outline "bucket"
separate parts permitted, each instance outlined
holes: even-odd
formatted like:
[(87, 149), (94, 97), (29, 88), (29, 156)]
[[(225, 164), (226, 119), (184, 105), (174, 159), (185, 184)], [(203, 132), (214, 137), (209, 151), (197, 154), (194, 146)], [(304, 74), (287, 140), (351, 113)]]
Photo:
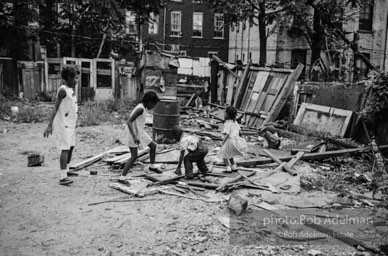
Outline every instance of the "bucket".
[(171, 135), (172, 129), (175, 125), (179, 125), (180, 109), (180, 99), (174, 99), (162, 98), (155, 107), (153, 111), (153, 140), (160, 144), (173, 144), (177, 142), (175, 138)]

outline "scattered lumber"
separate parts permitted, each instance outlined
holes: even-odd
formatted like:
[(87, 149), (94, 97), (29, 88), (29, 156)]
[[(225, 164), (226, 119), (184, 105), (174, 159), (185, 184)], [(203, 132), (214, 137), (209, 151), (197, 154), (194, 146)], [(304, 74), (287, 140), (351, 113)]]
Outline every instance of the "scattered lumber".
[(162, 185), (173, 184), (177, 182), (185, 176), (177, 176), (179, 177), (168, 178), (170, 179), (163, 180), (148, 184), (147, 187), (154, 186)]
[(286, 164), (283, 164), (283, 161), (282, 161), (276, 156), (267, 150), (265, 148), (263, 151), (271, 158), (280, 165), (281, 165), (283, 170), (284, 170), (293, 176), (296, 176), (297, 174), (297, 172), (291, 168), (291, 167)]
[(248, 203), (247, 199), (243, 198), (239, 195), (237, 193), (233, 193), (230, 197), (228, 201), (228, 208), (232, 210), (237, 216), (239, 216), (244, 212), (246, 211), (248, 204)]
[(136, 198), (127, 197), (126, 199), (119, 198), (103, 201), (93, 203), (89, 203), (88, 206), (92, 206), (106, 203), (113, 202), (132, 202), (145, 201), (149, 201), (160, 200), (156, 198), (150, 198), (146, 199)]
[(210, 183), (196, 182), (192, 181), (187, 183), (188, 185), (198, 187), (210, 189), (214, 189), (218, 188), (219, 185), (218, 184)]
[(338, 137), (337, 138), (333, 136), (328, 133), (319, 131), (315, 131), (299, 125), (298, 125), (293, 124), (289, 125), (289, 130), (293, 132), (295, 132), (299, 134), (304, 135), (315, 137), (326, 141), (334, 145), (345, 148), (356, 148), (360, 146), (360, 144), (353, 141), (349, 139), (345, 139)]
[[(113, 163), (113, 166), (116, 167), (121, 167), (123, 165), (130, 159), (131, 155), (130, 154), (125, 157), (126, 158), (121, 158), (121, 159)], [(150, 149), (147, 147), (146, 149), (140, 150), (139, 150), (138, 154), (138, 158), (137, 160), (139, 160), (139, 158), (143, 156), (148, 153)]]
[[(129, 148), (123, 149), (124, 148), (120, 146), (106, 151), (97, 155), (87, 159), (79, 163), (73, 165), (68, 168), (74, 171), (79, 170), (92, 164), (102, 159), (102, 157), (106, 154), (113, 153), (117, 153), (121, 152), (125, 153), (129, 151)], [(118, 149), (118, 148), (122, 150), (121, 151), (119, 150)]]
[[(369, 148), (358, 148), (354, 149), (346, 149), (342, 150), (328, 151), (321, 153), (306, 153), (302, 158), (301, 156), (301, 160), (322, 160), (332, 158), (334, 157), (349, 156), (365, 152), (368, 152)], [(247, 167), (266, 164), (273, 163), (274, 161), (273, 159), (269, 157), (270, 158), (264, 158), (249, 160), (244, 160), (236, 161), (238, 166), (242, 166)], [(283, 157), (279, 157), (278, 159), (282, 161), (289, 161), (293, 158), (290, 156), (285, 156)], [(388, 151), (388, 145), (384, 145), (379, 147), (380, 151)]]
[[(232, 184), (237, 182), (243, 179), (244, 177), (240, 175), (237, 176), (237, 177), (233, 179), (223, 183), (219, 185), (216, 189), (216, 191), (220, 192), (221, 191), (222, 191), (230, 185), (232, 185)], [(255, 175), (256, 172), (252, 172), (245, 176), (249, 177)]]

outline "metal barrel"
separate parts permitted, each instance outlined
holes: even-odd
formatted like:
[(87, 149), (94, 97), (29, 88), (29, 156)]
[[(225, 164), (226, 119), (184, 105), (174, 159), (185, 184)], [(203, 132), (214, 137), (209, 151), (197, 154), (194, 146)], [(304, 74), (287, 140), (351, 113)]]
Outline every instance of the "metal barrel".
[(180, 99), (169, 99), (165, 98), (165, 99), (161, 98), (159, 102), (155, 107), (153, 111), (153, 140), (160, 144), (173, 144), (177, 142), (175, 138), (171, 134), (172, 129), (175, 125), (179, 125), (180, 111)]

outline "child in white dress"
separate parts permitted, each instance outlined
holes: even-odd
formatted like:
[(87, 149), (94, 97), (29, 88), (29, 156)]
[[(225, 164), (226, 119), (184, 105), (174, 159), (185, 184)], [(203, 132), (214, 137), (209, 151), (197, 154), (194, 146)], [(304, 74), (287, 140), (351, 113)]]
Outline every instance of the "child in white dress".
[(118, 182), (125, 184), (127, 184), (125, 177), (130, 169), (133, 165), (138, 156), (138, 147), (143, 148), (147, 146), (150, 148), (150, 159), (151, 165), (149, 169), (154, 172), (161, 173), (161, 171), (156, 167), (155, 163), (155, 159), (157, 144), (150, 137), (145, 130), (146, 114), (146, 110), (152, 110), (160, 100), (156, 93), (151, 91), (145, 93), (141, 101), (133, 110), (130, 115), (129, 119), (127, 123), (126, 132), (127, 144), (130, 150), (131, 156), (125, 165), (121, 175), (119, 178)]
[(78, 78), (79, 72), (72, 67), (64, 67), (61, 72), (61, 76), (64, 82), (64, 83), (58, 90), (54, 109), (50, 117), (48, 125), (44, 132), (44, 137), (49, 137), (54, 131), (54, 135), (57, 141), (57, 147), (61, 152), (59, 162), (60, 160), (59, 183), (61, 185), (68, 185), (74, 182), (68, 178), (69, 168), (69, 164), (71, 160), (75, 145), (75, 129), (78, 116), (78, 111), (77, 98), (74, 91), (78, 82)]
[(241, 131), (240, 126), (236, 120), (237, 110), (234, 106), (230, 106), (226, 108), (224, 117), (226, 121), (225, 120), (223, 131), (224, 136), (221, 148), (220, 148), (218, 156), (219, 157), (224, 160), (224, 162), (227, 167), (226, 173), (227, 172), (237, 171), (237, 166), (233, 158), (233, 157), (238, 156), (242, 156), (246, 153), (247, 149), (247, 145), (244, 139), (240, 137)]

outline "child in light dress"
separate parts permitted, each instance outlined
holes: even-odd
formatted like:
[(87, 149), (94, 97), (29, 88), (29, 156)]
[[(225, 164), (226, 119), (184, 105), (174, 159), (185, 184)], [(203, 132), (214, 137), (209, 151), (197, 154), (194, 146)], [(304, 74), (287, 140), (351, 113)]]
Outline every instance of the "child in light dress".
[(60, 157), (59, 183), (61, 185), (68, 185), (74, 182), (68, 178), (69, 169), (69, 165), (75, 145), (75, 131), (78, 115), (78, 111), (77, 98), (74, 91), (78, 82), (78, 78), (79, 72), (72, 67), (64, 67), (61, 71), (61, 76), (64, 82), (64, 83), (58, 90), (54, 109), (50, 117), (48, 125), (44, 132), (44, 137), (49, 137), (53, 132), (57, 142), (57, 147), (61, 152)]
[(130, 150), (131, 156), (125, 165), (121, 175), (119, 178), (118, 182), (125, 184), (127, 184), (125, 177), (130, 169), (133, 165), (138, 156), (138, 148), (143, 148), (147, 146), (150, 148), (150, 159), (151, 165), (148, 169), (158, 173), (162, 173), (155, 164), (155, 159), (157, 144), (150, 137), (145, 130), (146, 117), (147, 115), (146, 110), (152, 110), (160, 100), (156, 93), (151, 91), (145, 93), (141, 101), (133, 110), (130, 115), (126, 128), (127, 144)]
[(224, 116), (226, 121), (225, 120), (223, 131), (222, 131), (224, 136), (221, 148), (220, 149), (218, 155), (219, 158), (223, 159), (227, 169), (225, 172), (230, 172), (237, 171), (237, 166), (234, 159), (235, 156), (242, 156), (246, 153), (247, 149), (247, 145), (245, 140), (240, 137), (241, 133), (241, 129), (240, 126), (236, 120), (237, 110), (234, 106), (230, 106), (226, 108)]

